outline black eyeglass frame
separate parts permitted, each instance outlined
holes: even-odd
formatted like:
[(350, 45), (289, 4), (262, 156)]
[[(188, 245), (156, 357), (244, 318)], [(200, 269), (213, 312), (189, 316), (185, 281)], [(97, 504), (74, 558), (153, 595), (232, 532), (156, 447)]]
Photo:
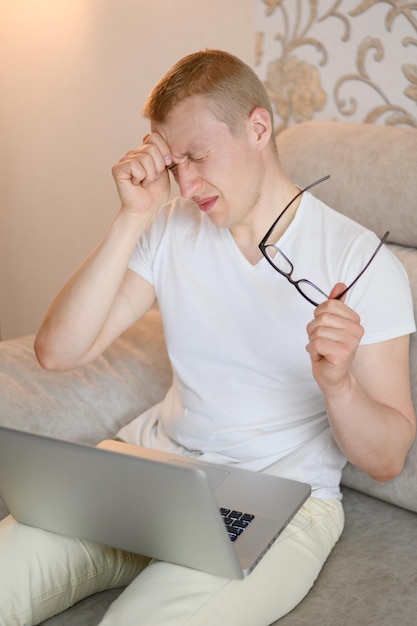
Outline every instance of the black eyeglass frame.
[[(292, 275), (294, 268), (292, 263), (276, 244), (267, 244), (267, 241), (280, 219), (297, 198), (301, 196), (306, 191), (328, 179), (331, 175), (326, 175), (299, 191), (286, 206), (273, 223), (259, 244), (259, 247), (264, 257), (273, 268), (290, 282), (305, 299), (315, 306), (319, 304), (313, 300), (302, 291), (299, 284), (308, 284), (328, 299), (328, 295), (310, 280), (306, 279), (293, 280)], [(388, 230), (381, 239), (376, 249), (364, 267), (356, 277), (335, 299), (340, 299), (353, 287), (369, 266), (384, 243), (389, 235)], [(269, 256), (267, 252), (267, 247), (273, 247), (286, 261), (291, 269), (288, 273), (276, 266), (274, 262)]]

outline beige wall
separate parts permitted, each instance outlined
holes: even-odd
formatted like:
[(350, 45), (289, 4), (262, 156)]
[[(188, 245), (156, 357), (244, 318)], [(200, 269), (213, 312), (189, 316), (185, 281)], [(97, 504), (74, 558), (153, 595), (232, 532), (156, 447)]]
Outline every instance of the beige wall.
[(206, 47), (218, 47), (231, 51), (253, 65), (253, 0), (21, 0), (0, 0), (0, 264), (0, 314), (1, 338), (5, 339), (35, 331), (51, 298), (62, 283), (100, 238), (111, 221), (118, 204), (110, 172), (111, 165), (126, 151), (137, 144), (146, 131), (146, 123), (140, 118), (140, 109), (150, 88), (175, 60), (192, 51)]

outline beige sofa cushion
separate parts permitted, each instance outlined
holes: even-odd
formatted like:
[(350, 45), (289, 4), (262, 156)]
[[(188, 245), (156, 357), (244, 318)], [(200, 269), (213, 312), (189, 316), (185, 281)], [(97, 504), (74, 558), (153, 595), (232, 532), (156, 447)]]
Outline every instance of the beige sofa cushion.
[(172, 374), (165, 347), (159, 311), (151, 310), (147, 315), (113, 343), (100, 357), (90, 364), (65, 373), (49, 372), (42, 369), (37, 362), (33, 350), (33, 337), (31, 336), (0, 342), (0, 425), (92, 444), (114, 436), (118, 429), (164, 396), (172, 378)]
[(304, 186), (329, 173), (332, 179), (317, 186), (313, 191), (315, 195), (340, 212), (351, 217), (382, 236), (386, 230), (390, 231), (390, 242), (417, 247), (417, 129), (340, 122), (312, 121), (290, 127), (277, 137), (277, 146), (284, 168), (290, 175), (294, 183)]

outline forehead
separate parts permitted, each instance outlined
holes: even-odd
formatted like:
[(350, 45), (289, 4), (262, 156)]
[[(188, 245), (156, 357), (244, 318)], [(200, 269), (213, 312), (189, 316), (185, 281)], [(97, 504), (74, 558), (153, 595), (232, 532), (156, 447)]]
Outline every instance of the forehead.
[(217, 118), (208, 99), (201, 96), (195, 96), (183, 100), (174, 107), (165, 121), (160, 123), (151, 120), (151, 130), (160, 134), (165, 140), (173, 152), (178, 156), (206, 149), (211, 145), (219, 141), (225, 141), (231, 134), (229, 127)]

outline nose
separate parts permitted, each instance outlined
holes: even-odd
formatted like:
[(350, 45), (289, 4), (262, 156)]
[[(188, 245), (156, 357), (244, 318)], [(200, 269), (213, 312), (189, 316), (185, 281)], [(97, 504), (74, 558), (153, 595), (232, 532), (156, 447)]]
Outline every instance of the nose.
[(193, 166), (189, 161), (185, 163), (177, 164), (174, 171), (174, 176), (179, 188), (181, 196), (189, 199), (197, 195), (197, 193), (200, 183), (199, 177), (197, 175)]

